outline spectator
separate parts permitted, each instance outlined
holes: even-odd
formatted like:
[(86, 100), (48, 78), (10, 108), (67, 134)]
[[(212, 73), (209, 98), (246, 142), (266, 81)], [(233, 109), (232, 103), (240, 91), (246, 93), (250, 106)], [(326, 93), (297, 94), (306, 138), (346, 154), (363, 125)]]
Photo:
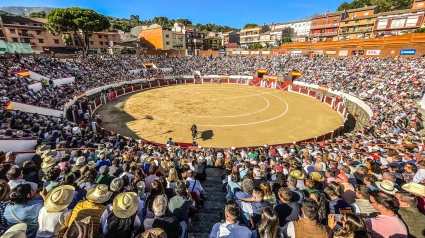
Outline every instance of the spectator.
[(258, 233), (254, 233), (259, 235), (257, 236), (263, 238), (265, 238), (269, 237), (274, 238), (284, 238), (284, 235), (282, 230), (279, 225), (279, 216), (272, 208), (268, 207), (263, 210), (261, 219), (257, 226)]
[(232, 200), (228, 200), (225, 206), (224, 213), (225, 221), (221, 223), (216, 223), (213, 227), (210, 234), (210, 238), (229, 237), (251, 238), (251, 231), (246, 227), (238, 225), (238, 220), (240, 216), (240, 209), (236, 202)]
[(182, 180), (179, 180), (176, 184), (175, 189), (174, 187), (175, 196), (172, 197), (169, 202), (169, 210), (179, 221), (179, 222), (183, 221), (187, 224), (189, 224), (189, 218), (190, 210), (193, 209), (194, 205), (194, 201), (190, 195), (190, 194), (187, 189), (187, 182)]
[(168, 238), (176, 238), (185, 236), (184, 232), (177, 218), (173, 216), (166, 216), (167, 206), (167, 199), (161, 195), (156, 197), (153, 203), (152, 208), (154, 214), (154, 218), (146, 218), (144, 222), (144, 226), (146, 230), (154, 228), (159, 228), (165, 231)]
[(345, 201), (350, 204), (354, 203), (355, 201), (356, 196), (355, 195), (355, 191), (354, 187), (349, 181), (347, 176), (343, 174), (339, 174), (338, 176), (337, 174), (337, 181), (341, 186), (341, 195), (344, 200)]
[(39, 212), (43, 207), (43, 201), (33, 199), (37, 193), (37, 190), (33, 191), (30, 184), (20, 184), (11, 190), (9, 203), (5, 209), (4, 216), (7, 221), (9, 227), (15, 225), (19, 223), (25, 223), (29, 225), (26, 234), (28, 238), (32, 238), (36, 237), (36, 234), (39, 227), (38, 222), (38, 218)]
[(88, 191), (86, 196), (87, 200), (80, 201), (76, 206), (73, 211), (68, 224), (68, 228), (72, 224), (74, 220), (78, 221), (83, 219), (89, 216), (91, 216), (93, 223), (93, 229), (95, 237), (99, 233), (100, 223), (100, 219), (102, 215), (106, 208), (103, 204), (109, 200), (113, 193), (109, 191), (107, 185), (101, 184), (93, 188)]
[(387, 194), (383, 192), (379, 191), (371, 191), (370, 201), (372, 204), (374, 209), (378, 211), (379, 215), (375, 218), (368, 218), (364, 219), (366, 226), (368, 232), (371, 238), (384, 237), (390, 237), (394, 236), (399, 237), (408, 237), (408, 232), (406, 227), (402, 220), (394, 213), (395, 205), (393, 199)]
[(264, 201), (264, 191), (259, 188), (255, 187), (254, 187), (251, 198), (245, 198), (241, 199), (241, 203), (240, 205), (243, 212), (243, 216), (242, 217), (247, 227), (256, 227), (261, 218), (261, 211), (265, 209), (267, 207), (271, 207), (270, 203)]
[(325, 226), (317, 222), (319, 208), (316, 202), (312, 199), (306, 198), (303, 203), (301, 210), (303, 217), (300, 217), (298, 221), (292, 221), (287, 224), (286, 232), (286, 237), (290, 238), (301, 237), (311, 237), (324, 238), (328, 238), (332, 237), (332, 231)]
[(415, 196), (407, 192), (401, 191), (397, 191), (394, 197), (398, 200), (399, 206), (398, 214), (403, 221), (406, 225), (408, 229), (409, 237), (419, 237), (424, 236), (425, 232), (425, 227), (419, 221), (425, 221), (425, 214), (420, 213), (417, 207), (417, 200)]
[(291, 192), (289, 188), (283, 187), (281, 187), (278, 192), (278, 196), (281, 202), (281, 203), (275, 206), (274, 209), (277, 213), (279, 217), (280, 225), (280, 227), (284, 227), (288, 222), (293, 221), (297, 221), (299, 218), (300, 213), (301, 215), (300, 205), (299, 203), (291, 201), (293, 193)]
[(41, 209), (38, 216), (38, 222), (39, 226), (36, 237), (40, 237), (52, 238), (57, 237), (60, 231), (64, 229), (68, 223), (71, 213), (68, 208), (74, 197), (75, 187), (67, 185), (62, 185), (64, 186), (59, 186), (53, 189), (46, 195), (43, 194), (44, 201), (44, 205)]
[(291, 176), (288, 176), (288, 181), (287, 183), (288, 187), (292, 193), (292, 197), (291, 201), (294, 202), (296, 202), (301, 205), (303, 202), (305, 198), (305, 194), (297, 187), (296, 186), (298, 181), (295, 177)]
[(359, 185), (357, 184), (355, 188), (356, 190), (356, 194), (357, 200), (356, 198), (355, 203), (352, 204), (354, 211), (355, 214), (363, 218), (371, 217), (371, 216), (377, 212), (374, 208), (370, 202), (370, 191), (367, 187), (366, 185)]
[(324, 191), (324, 192), (328, 197), (330, 201), (329, 200), (329, 204), (330, 214), (339, 214), (352, 213), (352, 209), (349, 203), (348, 203), (339, 197), (338, 198), (338, 193), (331, 187), (326, 187)]
[(100, 174), (96, 181), (97, 184), (104, 184), (110, 187), (111, 182), (116, 178), (112, 176), (109, 176), (109, 167), (106, 165), (102, 165), (99, 170)]
[(5, 180), (0, 180), (0, 234), (4, 234), (6, 231), (8, 227), (8, 225), (7, 220), (6, 220), (4, 215), (5, 213), (5, 209), (9, 203), (9, 195), (11, 190), (9, 185), (8, 184)]
[[(335, 232), (333, 236), (335, 238), (351, 237), (354, 238), (365, 238), (369, 237), (366, 230), (365, 223), (363, 219), (355, 215), (348, 213), (343, 216), (342, 217), (342, 221), (343, 227)], [(328, 223), (329, 221), (329, 227), (334, 230), (337, 226), (337, 222), (335, 218), (337, 216), (334, 214), (329, 214)]]
[(105, 238), (112, 237), (131, 237), (138, 229), (141, 225), (141, 222), (136, 214), (138, 210), (138, 197), (136, 193), (130, 192), (124, 192), (126, 193), (121, 193), (116, 196), (113, 201), (113, 209), (110, 214), (107, 209), (103, 213), (100, 219), (100, 225)]

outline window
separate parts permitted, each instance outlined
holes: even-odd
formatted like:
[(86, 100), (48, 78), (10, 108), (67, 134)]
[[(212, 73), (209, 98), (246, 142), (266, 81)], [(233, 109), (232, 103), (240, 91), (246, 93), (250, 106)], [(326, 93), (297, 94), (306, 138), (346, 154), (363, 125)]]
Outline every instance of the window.
[(359, 20), (356, 20), (355, 23), (359, 23)]
[(95, 43), (93, 41), (89, 41), (89, 44), (92, 45)]
[(423, 3), (419, 3), (418, 5), (417, 3), (417, 7), (423, 7), (425, 5)]
[(98, 38), (101, 39), (102, 39), (102, 35), (98, 35)]
[(54, 43), (57, 44), (59, 44), (59, 40), (58, 39), (54, 39)]
[(44, 43), (44, 39), (38, 39), (39, 44), (40, 43)]
[(370, 15), (369, 14), (369, 12), (367, 12), (363, 15), (366, 16)]
[(93, 37), (92, 36), (92, 34), (89, 34), (89, 38)]
[(170, 41), (169, 43), (167, 40), (166, 45), (170, 45)]
[(393, 19), (391, 23), (391, 28), (400, 28), (404, 27), (406, 20), (407, 19)]
[(12, 38), (13, 43), (14, 42), (18, 42), (18, 38)]
[(36, 33), (37, 35), (41, 35), (41, 31), (37, 30)]
[(379, 20), (377, 25), (377, 29), (384, 29), (386, 28), (388, 23), (388, 19), (384, 19), (386, 20)]
[(167, 33), (166, 38), (169, 38), (169, 35)]
[(406, 23), (406, 25), (404, 26), (409, 27), (416, 26), (418, 21), (419, 16), (410, 16), (412, 17), (408, 17)]
[(113, 39), (116, 39), (116, 37), (117, 36), (113, 35)]
[(177, 36), (173, 35), (173, 39), (176, 39), (176, 37)]
[(13, 34), (17, 33), (16, 32), (16, 30), (14, 29), (10, 29), (10, 33)]
[(103, 42), (99, 42), (101, 43), (99, 44), (103, 46), (105, 44)]

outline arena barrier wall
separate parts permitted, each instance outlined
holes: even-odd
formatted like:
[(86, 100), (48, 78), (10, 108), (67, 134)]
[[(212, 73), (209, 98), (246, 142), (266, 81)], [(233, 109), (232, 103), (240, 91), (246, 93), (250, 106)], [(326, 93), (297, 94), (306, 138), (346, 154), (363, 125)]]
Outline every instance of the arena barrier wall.
[[(228, 75), (224, 80), (223, 76), (219, 77), (221, 83), (235, 83), (240, 84), (240, 83), (252, 86), (264, 87), (296, 93), (313, 98), (327, 105), (340, 114), (344, 121), (344, 124), (326, 134), (293, 143), (312, 142), (325, 142), (325, 141), (338, 136), (343, 135), (348, 112), (343, 104), (344, 99), (338, 96), (332, 97), (327, 96), (323, 94), (310, 89), (318, 89), (319, 85), (310, 85), (306, 84), (302, 85), (284, 85), (276, 82), (262, 83), (261, 80), (247, 80), (246, 77), (240, 76), (234, 76), (232, 80)], [(207, 83), (211, 83), (213, 78), (217, 76), (210, 77), (204, 76), (201, 80), (189, 79), (174, 80), (151, 82), (143, 82), (137, 85), (133, 85), (125, 88), (118, 89), (114, 89), (115, 98), (112, 98), (107, 96), (99, 97), (89, 103), (88, 107), (92, 115), (101, 106), (111, 101), (118, 97), (131, 93), (145, 90), (153, 88), (165, 87), (178, 84)], [(97, 133), (107, 136), (118, 136), (119, 138), (144, 144), (152, 144), (158, 146), (167, 146), (164, 144), (140, 139), (136, 139), (120, 135), (112, 131), (107, 130), (94, 122)], [(187, 148), (191, 147), (190, 143), (178, 142), (176, 143), (182, 147)], [(291, 143), (287, 143), (283, 144), (277, 144), (271, 146), (288, 145)]]
[(18, 110), (30, 113), (35, 113), (50, 116), (58, 117), (62, 117), (64, 114), (64, 112), (59, 110), (52, 109), (45, 107), (41, 107), (28, 104), (18, 103), (20, 102), (15, 102), (11, 101), (11, 103), (13, 110)]
[(49, 78), (44, 76), (29, 70), (30, 78), (38, 81), (41, 81), (41, 79), (51, 79)]

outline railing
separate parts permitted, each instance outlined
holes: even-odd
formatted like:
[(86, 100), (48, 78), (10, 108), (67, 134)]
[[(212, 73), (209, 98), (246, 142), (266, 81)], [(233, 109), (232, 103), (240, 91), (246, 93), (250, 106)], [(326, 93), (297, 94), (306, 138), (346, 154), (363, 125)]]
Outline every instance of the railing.
[(323, 33), (312, 33), (311, 35), (312, 37), (327, 36), (335, 36), (339, 33), (335, 32), (327, 32)]
[(339, 23), (331, 23), (333, 24), (328, 24), (312, 25), (311, 24), (310, 29), (314, 29), (327, 28), (338, 27), (339, 25)]
[[(304, 86), (296, 85), (292, 85), (284, 86), (273, 80), (266, 81), (259, 79), (250, 80), (239, 78), (231, 78), (231, 76), (219, 76), (217, 79), (207, 76), (195, 79), (191, 78), (179, 80), (170, 80), (166, 81), (162, 80), (142, 83), (115, 90), (107, 97), (101, 97), (95, 98), (91, 103), (80, 106), (87, 107), (91, 115), (101, 106), (119, 97), (127, 94), (152, 88), (163, 87), (181, 84), (198, 84), (209, 83), (219, 81), (223, 84), (245, 84), (251, 86), (256, 86), (270, 88), (297, 93), (306, 96), (311, 97), (328, 105), (334, 110), (340, 114), (344, 121), (344, 124), (326, 134), (300, 141), (298, 142), (317, 142), (323, 141), (342, 135), (344, 131), (347, 116), (348, 112), (343, 105), (343, 99), (339, 97), (329, 97), (324, 94), (313, 91)], [(136, 140), (132, 138), (120, 135), (114, 132), (101, 127), (96, 124), (96, 132), (104, 136), (118, 135), (122, 139), (129, 141), (136, 141), (142, 144), (151, 144), (158, 146), (164, 147), (167, 145), (160, 143), (142, 139)], [(190, 147), (191, 143), (177, 142), (178, 145), (184, 148)], [(275, 144), (272, 146), (283, 145), (288, 145), (291, 143)]]

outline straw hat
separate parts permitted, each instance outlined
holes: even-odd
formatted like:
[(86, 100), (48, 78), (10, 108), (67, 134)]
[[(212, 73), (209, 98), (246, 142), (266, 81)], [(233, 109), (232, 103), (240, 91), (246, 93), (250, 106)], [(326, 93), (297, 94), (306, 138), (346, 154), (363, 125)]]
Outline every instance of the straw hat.
[(41, 168), (47, 168), (52, 166), (56, 163), (56, 159), (52, 156), (45, 156), (43, 159), (43, 161), (41, 165)]
[(302, 173), (302, 172), (298, 170), (295, 170), (291, 172), (290, 175), (290, 176), (294, 177), (299, 180), (303, 180), (305, 177), (304, 173)]
[(11, 227), (5, 232), (1, 238), (26, 238), (27, 236), (26, 237), (27, 224), (25, 223), (19, 223)]
[(311, 172), (310, 174), (310, 178), (315, 181), (322, 182), (324, 181), (324, 178), (320, 173), (316, 172)]
[(90, 168), (91, 169), (96, 167), (97, 166), (96, 162), (93, 161), (89, 161), (87, 164), (88, 168)]
[(86, 197), (89, 201), (96, 203), (103, 203), (109, 200), (112, 195), (112, 192), (108, 191), (108, 186), (104, 184), (100, 184), (95, 188), (93, 188), (88, 191)]
[(381, 191), (388, 194), (393, 195), (399, 190), (394, 187), (394, 183), (391, 183), (393, 182), (386, 180), (381, 181), (383, 182), (375, 182), (376, 187)]
[(36, 166), (32, 160), (27, 160), (29, 161), (25, 161), (23, 164), (23, 167), (21, 168), (26, 169), (37, 167)]
[(145, 163), (147, 164), (151, 164), (153, 161), (154, 160), (153, 157), (148, 157), (147, 159), (146, 157)]
[(419, 195), (420, 196), (425, 197), (425, 186), (412, 182), (405, 184), (402, 187), (402, 189), (411, 193), (415, 195)]
[(45, 150), (42, 155), (41, 157), (43, 158), (51, 156), (52, 157), (56, 157), (57, 153), (57, 151), (48, 149), (49, 150)]
[(55, 188), (48, 193), (45, 199), (44, 204), (45, 207), (47, 212), (58, 212), (64, 210), (72, 201), (74, 195), (75, 189), (73, 186), (67, 185), (63, 185)]
[(36, 154), (41, 155), (45, 152), (45, 151), (50, 150), (51, 146), (43, 144), (37, 148), (36, 153)]
[(113, 192), (119, 192), (123, 186), (124, 184), (124, 180), (121, 178), (117, 178), (113, 179), (110, 185), (110, 190)]
[(135, 238), (167, 238), (167, 235), (164, 230), (163, 230), (159, 228), (152, 228), (154, 229), (150, 229), (139, 235)]
[(76, 163), (77, 166), (81, 166), (84, 165), (85, 161), (86, 160), (84, 156), (81, 156), (77, 158)]
[(137, 212), (138, 208), (138, 197), (136, 193), (132, 192), (124, 192), (126, 193), (121, 193), (117, 195), (114, 199), (113, 204), (113, 211), (115, 215), (119, 218), (127, 218), (133, 215)]

